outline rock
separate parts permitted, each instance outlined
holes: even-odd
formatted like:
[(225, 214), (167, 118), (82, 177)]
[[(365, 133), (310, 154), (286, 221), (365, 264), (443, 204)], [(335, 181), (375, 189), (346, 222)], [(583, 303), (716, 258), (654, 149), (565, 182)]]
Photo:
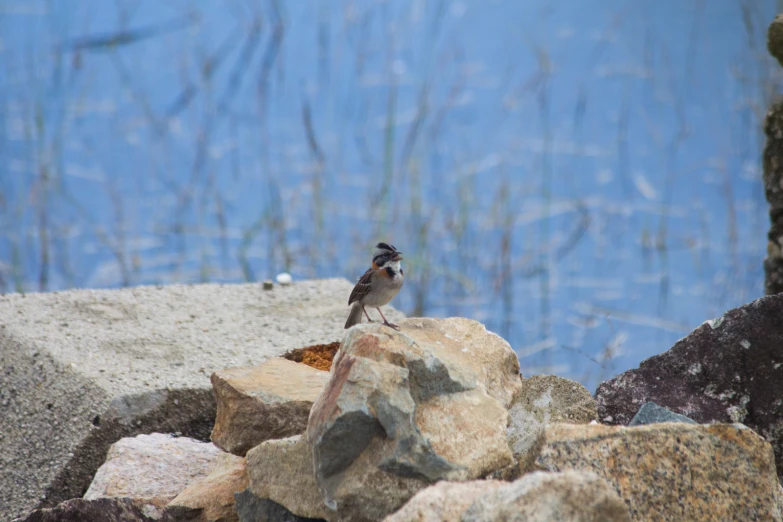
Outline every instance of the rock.
[(768, 32), (767, 47), (770, 54), (778, 60), (779, 64), (783, 65), (783, 15), (778, 14), (768, 28)]
[(779, 489), (771, 446), (753, 431), (739, 424), (694, 425), (681, 423), (664, 423), (630, 428), (593, 424), (585, 425), (551, 424), (546, 427), (546, 441), (536, 462), (538, 468), (550, 471), (591, 471), (608, 481), (625, 501), (633, 520), (643, 521), (728, 520), (744, 521), (748, 520), (781, 521)]
[(454, 482), (442, 481), (421, 490), (406, 503), (401, 509), (385, 518), (383, 522), (458, 522), (462, 520), (462, 515), (475, 500), (489, 491), (501, 487), (507, 483), (495, 480), (478, 480), (466, 482)]
[(276, 279), (277, 283), (283, 286), (287, 286), (291, 284), (292, 284), (292, 276), (288, 273), (284, 273), (277, 274)]
[(667, 422), (677, 422), (691, 424), (697, 424), (695, 421), (685, 416), (677, 414), (666, 408), (660, 406), (652, 402), (647, 402), (638, 411), (629, 424), (629, 426), (636, 426)]
[(156, 518), (145, 515), (143, 509), (135, 504), (132, 500), (124, 498), (102, 498), (94, 500), (74, 499), (65, 501), (52, 508), (44, 508), (35, 510), (25, 517), (17, 520), (17, 522), (154, 522)]
[(640, 366), (600, 385), (596, 393), (600, 421), (607, 424), (628, 424), (644, 402), (651, 401), (702, 424), (714, 422), (732, 423), (740, 422), (754, 429), (772, 444), (779, 473), (783, 472), (783, 356), (783, 295), (774, 295), (762, 298), (726, 313), (723, 317), (706, 322), (663, 354), (644, 360)]
[(189, 485), (168, 504), (164, 512), (164, 522), (237, 522), (238, 518), (235, 508), (234, 494), (247, 489), (248, 481), (245, 459), (229, 454), (220, 454), (218, 458), (214, 469), (208, 476)]
[(569, 471), (560, 473), (533, 472), (512, 483), (491, 490), (477, 498), (462, 516), (462, 520), (474, 522), (494, 522), (507, 521), (530, 522), (631, 522), (627, 507), (611, 486), (597, 475), (587, 472)]
[(211, 437), (214, 444), (226, 451), (243, 457), (248, 450), (266, 440), (282, 438), (304, 432), (312, 404), (328, 381), (329, 373), (281, 358), (272, 358), (258, 366), (232, 368), (218, 371), (212, 374), (211, 379), (217, 402), (217, 415)]
[[(124, 437), (153, 432), (175, 433), (208, 442), (215, 418), (215, 401), (208, 377), (212, 372), (226, 367), (255, 365), (295, 348), (342, 339), (348, 308), (339, 295), (349, 296), (353, 284), (343, 279), (299, 282), (267, 292), (259, 284), (225, 285), (219, 284), (154, 286), (112, 290), (81, 290), (36, 294), (12, 294), (0, 296), (0, 429), (0, 510), (14, 518), (38, 506), (51, 507), (68, 498), (82, 497), (111, 444)], [(387, 306), (389, 320), (396, 321), (402, 316)]]
[(596, 404), (590, 392), (581, 384), (565, 378), (549, 375), (539, 375), (522, 380), (522, 387), (509, 410), (510, 419), (507, 434), (508, 441), (519, 467), (518, 470), (509, 469), (500, 476), (507, 480), (517, 478), (520, 474), (526, 472), (537, 454), (543, 440), (543, 428), (545, 424), (558, 422), (577, 423), (588, 423), (597, 419)]
[(574, 471), (559, 473), (539, 472), (529, 474), (511, 483), (488, 480), (465, 482), (440, 482), (419, 492), (400, 510), (386, 518), (383, 522), (455, 522), (466, 521), (575, 522), (631, 522), (628, 510), (622, 500), (608, 483), (593, 473)]
[(240, 522), (323, 522), (322, 519), (303, 518), (292, 513), (283, 506), (268, 499), (256, 497), (249, 489), (235, 495), (236, 501), (236, 507)]
[(417, 491), (438, 480), (470, 480), (486, 476), (515, 462), (506, 440), (507, 410), (521, 386), (517, 356), (506, 342), (479, 323), (465, 319), (417, 319), (402, 320), (400, 333), (378, 324), (365, 324), (349, 330), (332, 366), (330, 382), (313, 406), (306, 434), (312, 447), (315, 477), (324, 499), (334, 514), (330, 519), (351, 520), (378, 520), (397, 509)]
[(597, 419), (597, 407), (591, 393), (581, 384), (572, 380), (552, 375), (538, 375), (522, 380), (522, 386), (519, 394), (514, 400), (512, 408), (519, 405), (534, 416), (536, 420), (542, 423), (562, 423), (585, 424)]
[[(783, 293), (783, 102), (778, 101), (770, 107), (765, 119), (764, 131), (767, 139), (763, 154), (763, 176), (765, 195), (769, 205), (770, 226), (768, 234), (767, 256), (764, 260), (765, 280), (765, 293), (769, 295)], [(781, 56), (781, 37), (783, 18), (778, 16), (770, 29), (770, 49), (772, 53), (773, 26), (777, 35), (774, 53), (776, 57)]]
[(100, 467), (83, 498), (90, 500), (106, 497), (130, 498), (140, 505), (149, 505), (161, 510), (189, 485), (207, 476), (214, 468), (221, 453), (213, 444), (200, 442), (186, 437), (174, 437), (162, 434), (152, 434), (122, 439), (111, 446), (105, 463)]
[(326, 506), (316, 483), (313, 470), (312, 450), (306, 438), (300, 435), (284, 439), (266, 441), (247, 453), (247, 463), (249, 478), (248, 490), (260, 498), (267, 498), (285, 507), (297, 516), (324, 519), (332, 514)]

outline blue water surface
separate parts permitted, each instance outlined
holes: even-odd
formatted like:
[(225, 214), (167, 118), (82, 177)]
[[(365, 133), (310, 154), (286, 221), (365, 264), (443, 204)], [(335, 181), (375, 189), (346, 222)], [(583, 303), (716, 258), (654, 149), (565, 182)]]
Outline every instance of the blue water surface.
[(262, 280), (287, 270), (296, 279), (339, 276), (356, 279), (368, 265), (372, 244), (389, 240), (406, 254), (406, 286), (393, 304), (409, 314), (473, 317), (508, 339), (519, 355), (524, 374), (550, 372), (579, 380), (590, 387), (666, 349), (700, 323), (762, 295), (767, 219), (760, 172), (763, 114), (779, 89), (779, 68), (765, 52), (766, 27), (775, 15), (775, 0), (584, 1), (514, 0), (219, 0), (196, 2), (181, 0), (0, 0), (0, 291), (31, 291), (180, 282)]

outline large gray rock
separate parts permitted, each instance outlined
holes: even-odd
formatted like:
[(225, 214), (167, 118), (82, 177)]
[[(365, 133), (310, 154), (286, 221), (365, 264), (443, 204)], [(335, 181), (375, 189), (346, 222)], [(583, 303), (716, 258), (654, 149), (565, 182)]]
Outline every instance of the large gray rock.
[(138, 505), (147, 505), (160, 511), (189, 485), (209, 475), (215, 467), (222, 452), (211, 443), (205, 443), (184, 437), (174, 437), (163, 434), (152, 434), (122, 439), (111, 446), (106, 461), (98, 470), (84, 498), (90, 500), (108, 497), (133, 499)]
[(630, 370), (600, 385), (596, 393), (600, 421), (607, 424), (628, 424), (644, 403), (651, 401), (700, 423), (742, 423), (752, 428), (771, 443), (775, 452), (778, 472), (783, 477), (783, 364), (783, 294), (764, 297), (726, 313), (720, 318), (708, 321), (679, 341), (669, 351), (643, 361), (638, 369)]
[(680, 423), (661, 423), (635, 427), (622, 427), (598, 425), (551, 424), (546, 426), (545, 442), (535, 464), (540, 469), (551, 471), (586, 471), (595, 473), (611, 484), (625, 502), (634, 521), (758, 521), (782, 522), (780, 488), (777, 480), (771, 445), (746, 426), (725, 424), (699, 425)]
[(138, 506), (130, 499), (116, 498), (103, 498), (95, 500), (74, 499), (63, 502), (55, 507), (38, 509), (33, 511), (18, 522), (153, 522), (157, 519), (147, 515), (142, 508)]
[(55, 293), (0, 296), (0, 504), (3, 517), (19, 516), (38, 505), (52, 506), (67, 498), (82, 497), (111, 444), (124, 437), (153, 432), (175, 432), (207, 442), (214, 422), (215, 404), (209, 380), (211, 372), (230, 366), (254, 365), (295, 348), (341, 339), (351, 284), (341, 279), (297, 283), (265, 292), (260, 285), (180, 285), (104, 291), (81, 290)]
[(272, 358), (257, 366), (230, 368), (212, 373), (211, 380), (217, 401), (217, 415), (211, 437), (214, 444), (228, 452), (243, 456), (253, 447), (267, 440), (283, 438), (302, 433), (306, 429), (309, 413), (313, 403), (329, 380), (329, 374), (306, 365), (280, 358)]
[(260, 498), (266, 498), (286, 507), (289, 511), (300, 517), (322, 519), (329, 517), (332, 513), (326, 506), (316, 483), (313, 468), (312, 449), (305, 437), (298, 435), (290, 438), (266, 441), (247, 453), (247, 463), (249, 482), (248, 490)]
[(332, 367), (330, 382), (312, 408), (306, 435), (312, 447), (316, 481), (328, 506), (333, 510), (332, 520), (377, 520), (397, 509), (417, 491), (438, 480), (470, 480), (485, 476), (514, 463), (506, 438), (507, 409), (521, 388), (518, 359), (508, 343), (476, 322), (461, 318), (439, 319), (417, 319), (400, 321), (400, 333), (382, 325), (362, 325), (349, 329)]

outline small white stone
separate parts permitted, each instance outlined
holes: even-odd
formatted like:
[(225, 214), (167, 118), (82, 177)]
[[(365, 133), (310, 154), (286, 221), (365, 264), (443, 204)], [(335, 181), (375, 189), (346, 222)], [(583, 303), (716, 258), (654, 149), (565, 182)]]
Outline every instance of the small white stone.
[(748, 340), (744, 339), (740, 341), (741, 346), (745, 349), (749, 349), (751, 345), (751, 344)]
[(283, 272), (277, 275), (276, 278), (277, 283), (284, 286), (290, 285), (292, 282), (292, 276), (288, 273)]

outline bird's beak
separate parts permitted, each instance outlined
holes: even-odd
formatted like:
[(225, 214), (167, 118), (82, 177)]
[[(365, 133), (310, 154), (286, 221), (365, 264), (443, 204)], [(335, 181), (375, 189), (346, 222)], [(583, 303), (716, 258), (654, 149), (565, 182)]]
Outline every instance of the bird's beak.
[(402, 254), (401, 252), (395, 252), (395, 256), (391, 259), (395, 261), (401, 260), (403, 259)]

